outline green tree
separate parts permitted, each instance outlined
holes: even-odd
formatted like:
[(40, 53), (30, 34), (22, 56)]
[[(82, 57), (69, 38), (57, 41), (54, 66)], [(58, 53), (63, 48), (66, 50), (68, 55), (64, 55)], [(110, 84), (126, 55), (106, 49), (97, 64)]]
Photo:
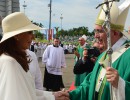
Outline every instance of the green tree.
[(43, 34), (39, 31), (35, 30), (37, 31), (34, 31), (35, 38), (42, 39), (43, 39)]
[[(34, 32), (35, 38), (42, 39), (43, 39), (43, 35), (40, 31), (36, 30)], [(42, 23), (39, 23), (31, 21), (32, 23), (38, 26), (43, 28), (44, 26), (43, 27)]]
[(95, 34), (93, 32), (89, 32), (88, 27), (83, 27), (85, 26), (81, 27), (80, 27), (67, 30), (61, 30), (56, 33), (57, 36), (66, 36), (64, 35), (73, 36), (81, 35), (85, 34), (87, 36), (91, 35), (90, 36)]

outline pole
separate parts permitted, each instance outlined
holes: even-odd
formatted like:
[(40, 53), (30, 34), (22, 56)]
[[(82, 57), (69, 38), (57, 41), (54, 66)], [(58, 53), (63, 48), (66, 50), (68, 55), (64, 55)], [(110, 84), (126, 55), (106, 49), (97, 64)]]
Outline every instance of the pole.
[(51, 30), (51, 14), (52, 4), (52, 0), (50, 0), (50, 4), (49, 5), (50, 9), (49, 18), (49, 33), (48, 37), (49, 35), (48, 39), (49, 37), (49, 43), (50, 41), (50, 36), (51, 32), (50, 34)]
[(63, 18), (62, 13), (60, 18), (61, 20), (61, 31), (62, 29), (62, 20)]
[[(107, 10), (106, 13), (106, 20), (105, 24), (106, 22), (107, 36), (107, 43), (108, 47), (107, 48), (107, 52), (109, 60), (108, 62), (108, 66), (112, 67), (112, 54), (113, 52), (111, 44), (111, 33), (110, 20), (110, 9), (109, 4), (108, 0), (107, 1), (108, 3), (106, 3)], [(111, 83), (110, 85), (110, 96), (111, 100), (113, 100), (112, 87)]]
[(23, 6), (24, 10), (24, 14), (25, 14), (25, 10), (27, 6), (25, 3), (25, 0)]

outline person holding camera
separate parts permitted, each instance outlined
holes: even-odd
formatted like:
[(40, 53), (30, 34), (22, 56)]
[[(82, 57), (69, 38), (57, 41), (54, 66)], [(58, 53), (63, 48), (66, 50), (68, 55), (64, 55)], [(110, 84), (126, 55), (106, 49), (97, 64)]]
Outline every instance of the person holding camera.
[[(76, 47), (74, 51), (75, 57), (75, 65), (76, 63), (79, 59), (82, 59), (83, 55), (84, 48), (90, 48), (89, 44), (86, 43), (87, 36), (86, 35), (82, 35), (84, 36), (80, 37), (78, 41), (79, 41), (79, 46), (78, 44), (77, 49)], [(88, 73), (86, 72), (85, 72), (81, 74), (75, 74), (75, 85), (76, 87), (80, 85), (81, 84)], [(74, 69), (75, 69), (75, 68), (74, 67)]]
[(73, 70), (74, 74), (82, 74), (86, 72), (89, 73), (92, 71), (95, 64), (97, 58), (100, 54), (100, 48), (99, 50), (100, 44), (97, 42), (96, 42), (92, 45), (94, 46), (89, 49), (85, 48), (84, 47), (83, 55), (82, 59), (79, 59), (76, 63)]

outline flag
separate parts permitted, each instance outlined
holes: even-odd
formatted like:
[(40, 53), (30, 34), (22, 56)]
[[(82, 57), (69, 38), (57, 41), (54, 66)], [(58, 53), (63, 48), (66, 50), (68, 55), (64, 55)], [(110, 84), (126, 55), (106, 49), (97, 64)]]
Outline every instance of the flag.
[(50, 29), (50, 31), (48, 28), (48, 38), (49, 42), (51, 40), (53, 40), (54, 29)]
[(46, 39), (50, 41), (51, 40), (53, 40), (54, 33), (54, 29), (50, 29), (50, 33), (48, 28), (47, 30), (46, 28), (45, 33), (46, 31)]

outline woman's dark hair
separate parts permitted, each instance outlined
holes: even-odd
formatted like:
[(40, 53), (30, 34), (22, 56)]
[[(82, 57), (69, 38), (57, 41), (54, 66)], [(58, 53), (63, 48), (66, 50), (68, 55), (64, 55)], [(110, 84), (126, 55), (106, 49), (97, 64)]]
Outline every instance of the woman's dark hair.
[(28, 63), (30, 63), (30, 60), (27, 60), (27, 55), (25, 51), (25, 50), (20, 49), (19, 45), (17, 45), (17, 43), (18, 41), (13, 37), (10, 38), (1, 43), (0, 44), (0, 55), (3, 54), (3, 53), (12, 57), (21, 65), (23, 69), (27, 72), (29, 69)]

